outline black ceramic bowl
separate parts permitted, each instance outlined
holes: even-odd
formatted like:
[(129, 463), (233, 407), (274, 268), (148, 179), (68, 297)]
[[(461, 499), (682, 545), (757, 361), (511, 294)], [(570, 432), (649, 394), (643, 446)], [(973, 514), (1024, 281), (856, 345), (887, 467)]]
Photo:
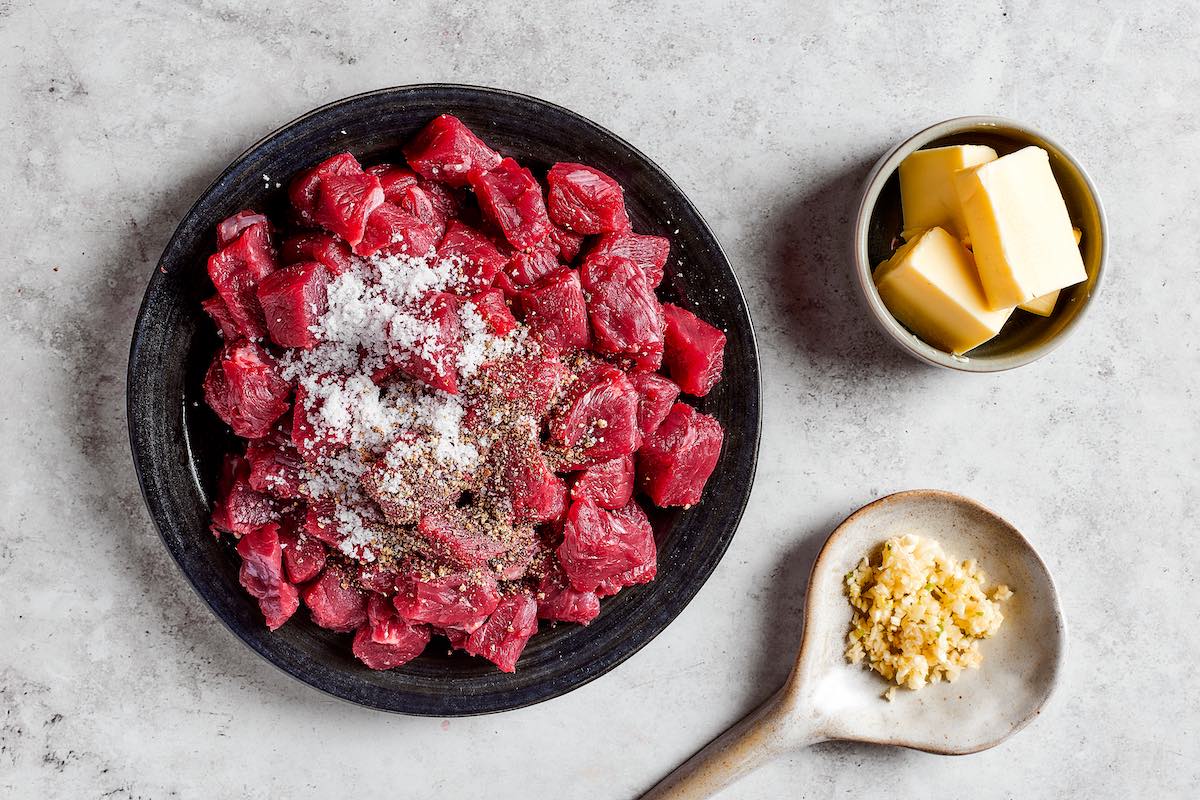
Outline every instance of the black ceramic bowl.
[[(608, 671), (654, 638), (680, 613), (710, 575), (730, 542), (749, 496), (754, 475), (760, 427), (760, 393), (757, 354), (750, 319), (734, 273), (708, 226), (680, 189), (652, 161), (618, 137), (570, 111), (533, 98), (497, 90), (451, 85), (427, 85), (381, 90), (345, 99), (309, 113), (264, 138), (227, 168), (191, 208), (171, 238), (151, 279), (134, 331), (128, 377), (128, 414), (133, 455), (146, 503), (168, 549), (196, 590), (219, 618), (252, 649), (290, 675), (337, 697), (388, 711), (440, 716), (486, 713), (519, 707), (563, 694)], [(280, 211), (289, 177), (335, 153), (350, 150), (365, 164), (401, 159), (398, 148), (440, 112), (455, 114), (495, 149), (542, 174), (555, 161), (585, 162), (613, 176), (623, 187), (635, 231), (671, 236), (672, 253), (661, 295), (690, 309), (727, 332), (725, 379), (697, 406), (720, 420), (726, 431), (725, 446), (702, 502), (693, 508), (652, 514), (659, 551), (658, 579), (603, 601), (601, 615), (588, 626), (545, 624), (529, 643), (513, 675), (501, 673), (485, 660), (454, 654), (437, 637), (423, 655), (396, 671), (371, 671), (351, 657), (350, 636), (320, 629), (301, 611), (276, 633), (267, 630), (256, 604), (238, 584), (238, 559), (229, 542), (215, 539), (208, 528), (214, 484), (222, 454), (237, 443), (202, 400), (201, 379), (219, 341), (199, 302), (213, 292), (205, 271), (206, 257), (215, 249), (215, 223), (242, 208)]]

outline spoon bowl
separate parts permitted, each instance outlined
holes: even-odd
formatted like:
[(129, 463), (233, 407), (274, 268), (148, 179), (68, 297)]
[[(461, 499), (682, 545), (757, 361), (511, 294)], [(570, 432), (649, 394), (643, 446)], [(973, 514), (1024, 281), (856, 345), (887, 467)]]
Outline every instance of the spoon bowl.
[[(995, 746), (1037, 717), (1057, 683), (1066, 648), (1065, 622), (1050, 572), (1028, 541), (1007, 521), (973, 500), (943, 491), (917, 490), (890, 495), (859, 509), (833, 531), (815, 562), (807, 591), (804, 634), (795, 668), (784, 687), (750, 715), (704, 749), (644, 796), (656, 800), (697, 800), (708, 797), (767, 760), (812, 743), (836, 739), (900, 746), (946, 755), (968, 754)], [(965, 672), (953, 683), (933, 683), (916, 692), (900, 688), (891, 703), (881, 697), (889, 685), (877, 673), (846, 662), (844, 652), (852, 611), (843, 591), (843, 575), (890, 537), (912, 533), (937, 540), (952, 557), (976, 559), (987, 576), (987, 588), (1003, 582), (1015, 592), (1003, 605), (1005, 620), (996, 636), (981, 643), (983, 665)]]

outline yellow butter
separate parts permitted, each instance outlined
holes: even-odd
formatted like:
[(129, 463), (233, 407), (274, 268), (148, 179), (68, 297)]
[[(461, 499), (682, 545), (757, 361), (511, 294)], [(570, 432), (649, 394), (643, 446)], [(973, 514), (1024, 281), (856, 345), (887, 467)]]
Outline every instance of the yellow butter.
[(1038, 146), (1026, 148), (978, 166), (965, 168), (954, 174), (954, 182), (964, 215), (981, 281), (990, 306), (997, 309), (1010, 308), (1082, 281), (1087, 277), (1064, 200), (1050, 168), (1048, 154)]
[(903, 219), (903, 239), (910, 240), (924, 230), (940, 226), (957, 239), (966, 240), (968, 232), (953, 180), (954, 174), (959, 170), (989, 162), (997, 158), (997, 152), (991, 147), (978, 145), (959, 145), (918, 150), (906, 157), (899, 166), (899, 173)]
[[(1050, 316), (1053, 312), (1060, 294), (1061, 290), (1056, 290), (1050, 293), (1018, 305), (1018, 308), (1045, 317)], [(1074, 240), (1077, 246), (1081, 242), (1082, 232), (1079, 228), (1072, 228), (1072, 232)]]
[(997, 335), (1014, 309), (993, 310), (989, 308), (971, 255), (957, 239), (939, 226), (923, 232), (897, 250), (890, 259), (877, 266), (873, 277), (881, 298), (893, 316), (931, 346), (956, 354), (966, 352)]

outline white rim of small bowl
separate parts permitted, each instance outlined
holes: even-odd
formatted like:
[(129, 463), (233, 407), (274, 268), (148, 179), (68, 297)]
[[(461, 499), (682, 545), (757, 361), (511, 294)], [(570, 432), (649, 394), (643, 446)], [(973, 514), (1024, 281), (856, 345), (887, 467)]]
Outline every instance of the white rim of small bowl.
[[(1085, 316), (1103, 281), (1107, 268), (1108, 234), (1107, 219), (1099, 193), (1091, 177), (1081, 164), (1056, 141), (1035, 128), (1003, 117), (979, 115), (953, 118), (928, 127), (895, 145), (880, 158), (866, 178), (855, 217), (852, 260), (855, 281), (877, 327), (905, 352), (925, 363), (958, 371), (984, 373), (1004, 371), (1029, 364), (1055, 349), (1074, 331)], [(1096, 275), (1086, 300), (1057, 333), (1039, 346), (1029, 348), (1013, 355), (976, 358), (956, 356), (929, 345), (907, 329), (890, 313), (875, 287), (868, 251), (868, 234), (871, 218), (883, 187), (907, 155), (939, 139), (981, 127), (992, 127), (1002, 134), (1006, 127), (1040, 139), (1079, 173), (1095, 206), (1100, 228), (1100, 253)]]

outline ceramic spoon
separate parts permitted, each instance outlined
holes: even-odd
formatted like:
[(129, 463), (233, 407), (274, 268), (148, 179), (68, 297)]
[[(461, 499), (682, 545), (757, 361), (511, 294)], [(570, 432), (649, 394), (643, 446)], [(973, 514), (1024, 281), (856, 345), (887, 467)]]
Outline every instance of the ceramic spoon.
[[(1065, 623), (1049, 571), (1027, 540), (1010, 524), (973, 500), (946, 492), (921, 490), (898, 493), (878, 500), (852, 514), (831, 534), (814, 564), (808, 587), (803, 638), (795, 667), (785, 685), (754, 712), (703, 749), (644, 796), (643, 800), (696, 800), (709, 797), (763, 763), (819, 741), (848, 740), (902, 746), (940, 754), (968, 754), (995, 746), (1035, 718), (1055, 687), (1065, 650)], [(996, 636), (981, 643), (982, 668), (965, 671), (956, 682), (931, 684), (916, 692), (898, 688), (892, 703), (881, 698), (888, 685), (878, 674), (846, 662), (843, 652), (852, 611), (843, 593), (843, 575), (890, 537), (910, 532), (936, 539), (953, 558), (975, 558), (987, 576), (987, 588), (1002, 582), (1015, 592), (1002, 608), (1006, 620)]]

